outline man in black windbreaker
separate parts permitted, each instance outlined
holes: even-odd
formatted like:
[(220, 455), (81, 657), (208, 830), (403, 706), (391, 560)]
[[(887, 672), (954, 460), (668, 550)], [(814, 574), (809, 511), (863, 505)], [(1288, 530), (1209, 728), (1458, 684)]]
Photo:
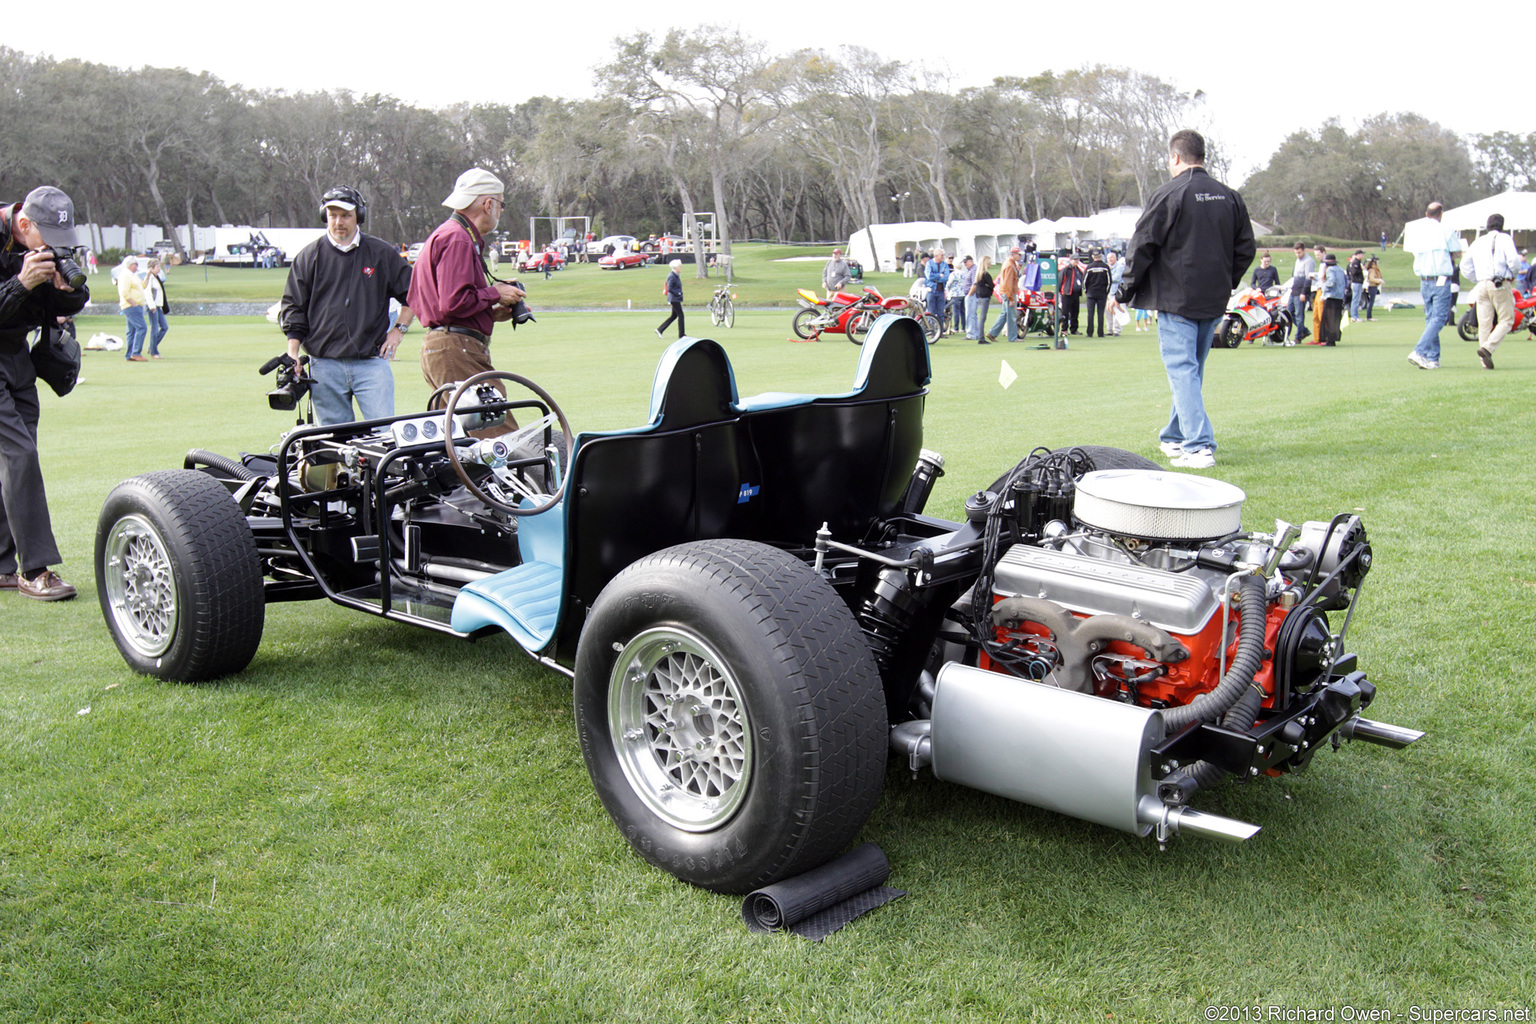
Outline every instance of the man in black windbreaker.
[(1242, 280), (1257, 250), (1251, 224), (1242, 196), (1204, 172), (1205, 140), (1195, 131), (1181, 130), (1170, 139), (1169, 169), (1171, 180), (1152, 194), (1138, 222), (1126, 258), (1126, 266), (1117, 301), (1124, 305), (1158, 311), (1159, 343), (1172, 394), (1172, 414), (1160, 437), (1160, 448), (1181, 468), (1213, 468), (1216, 440), (1202, 400), (1203, 368), (1232, 291)]

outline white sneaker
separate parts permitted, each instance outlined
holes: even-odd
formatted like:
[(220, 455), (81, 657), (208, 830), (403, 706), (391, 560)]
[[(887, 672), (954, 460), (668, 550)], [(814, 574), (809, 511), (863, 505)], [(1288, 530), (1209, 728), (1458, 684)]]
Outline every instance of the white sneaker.
[(1173, 442), (1163, 441), (1159, 443), (1159, 447), (1163, 454), (1171, 458), (1175, 458), (1180, 456), (1184, 453), (1181, 444)]
[(1216, 462), (1213, 450), (1209, 449), (1203, 449), (1195, 451), (1185, 452), (1171, 461), (1172, 466), (1181, 468), (1200, 469), (1214, 468)]
[(1430, 370), (1439, 368), (1439, 363), (1435, 360), (1428, 360), (1421, 357), (1416, 351), (1412, 351), (1407, 357), (1409, 361), (1420, 368)]

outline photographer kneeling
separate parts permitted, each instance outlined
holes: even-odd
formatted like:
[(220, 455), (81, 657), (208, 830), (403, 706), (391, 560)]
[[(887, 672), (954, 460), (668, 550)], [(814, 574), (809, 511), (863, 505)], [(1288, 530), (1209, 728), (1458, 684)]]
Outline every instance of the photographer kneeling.
[(90, 299), (86, 286), (71, 288), (59, 270), (72, 270), (68, 254), (77, 247), (74, 207), (69, 197), (57, 188), (44, 186), (31, 191), (23, 202), (0, 207), (0, 590), (13, 590), (35, 600), (52, 601), (74, 598), (77, 590), (48, 568), (62, 561), (52, 530), (36, 442), (40, 408), (35, 371), (26, 339), (34, 328), (52, 329), (60, 317), (77, 314)]

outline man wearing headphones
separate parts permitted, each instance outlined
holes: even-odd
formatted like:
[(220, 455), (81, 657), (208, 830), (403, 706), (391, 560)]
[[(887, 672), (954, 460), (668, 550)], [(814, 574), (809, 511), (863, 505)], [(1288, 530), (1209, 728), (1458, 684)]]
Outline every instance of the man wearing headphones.
[(368, 209), (359, 191), (340, 185), (322, 195), (321, 210), (326, 222), (326, 235), (303, 248), (294, 259), (284, 291), (279, 320), (286, 335), (290, 359), (299, 359), (301, 347), (309, 356), (314, 407), (319, 422), (324, 425), (353, 422), (353, 399), (364, 421), (394, 415), (394, 381), (389, 362), (414, 314), (405, 304), (394, 327), (389, 324), (389, 299), (407, 303), (412, 269), (393, 245), (361, 231)]

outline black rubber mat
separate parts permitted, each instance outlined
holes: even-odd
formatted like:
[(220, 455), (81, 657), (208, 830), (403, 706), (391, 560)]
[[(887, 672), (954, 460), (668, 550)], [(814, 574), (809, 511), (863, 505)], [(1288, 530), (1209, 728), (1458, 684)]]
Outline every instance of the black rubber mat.
[(867, 843), (822, 866), (800, 875), (757, 890), (747, 896), (743, 905), (743, 918), (749, 930), (760, 933), (783, 929), (818, 942), (866, 912), (907, 894), (901, 890), (884, 885), (890, 874), (889, 861), (877, 845)]

